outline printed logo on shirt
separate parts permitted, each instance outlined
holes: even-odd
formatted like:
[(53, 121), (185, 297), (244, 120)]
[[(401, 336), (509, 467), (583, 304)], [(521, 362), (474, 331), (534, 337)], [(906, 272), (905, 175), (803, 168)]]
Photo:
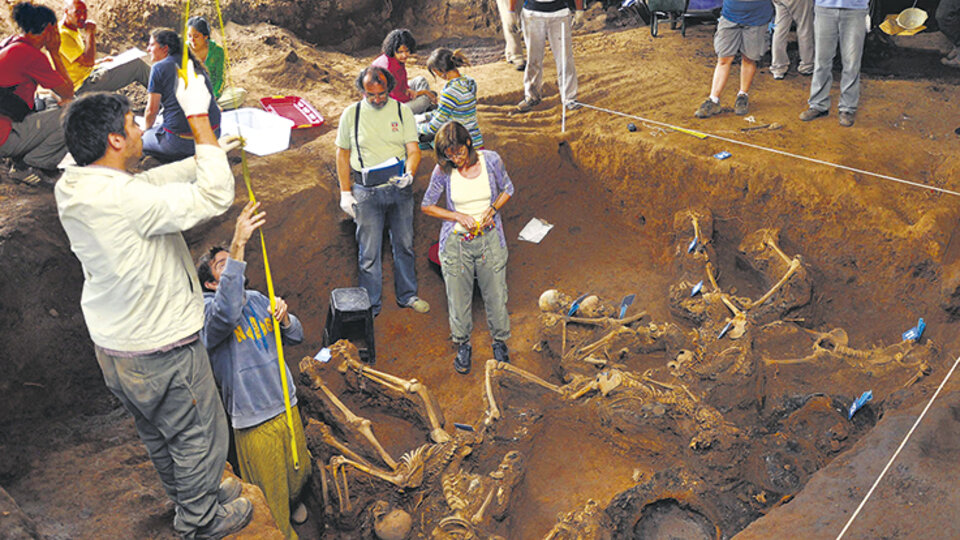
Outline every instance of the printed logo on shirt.
[(400, 128), (400, 123), (395, 121), (393, 122), (391, 122), (391, 128), (393, 132), (399, 132)]
[(270, 348), (266, 337), (274, 332), (274, 321), (272, 317), (266, 316), (261, 322), (253, 317), (248, 317), (248, 325), (245, 329), (242, 325), (238, 325), (234, 330), (235, 337), (238, 343), (242, 342), (247, 339), (253, 339), (257, 347), (266, 350)]

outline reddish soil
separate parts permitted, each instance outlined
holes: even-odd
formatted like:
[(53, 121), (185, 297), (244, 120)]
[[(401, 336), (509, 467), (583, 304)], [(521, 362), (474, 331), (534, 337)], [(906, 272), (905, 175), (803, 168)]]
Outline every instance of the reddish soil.
[[(526, 116), (511, 112), (522, 96), (522, 75), (501, 61), (467, 69), (480, 85), (480, 122), (488, 147), (500, 153), (518, 190), (502, 213), (508, 236), (512, 363), (559, 384), (554, 362), (533, 349), (542, 339), (536, 299), (544, 289), (557, 288), (572, 295), (591, 292), (611, 303), (632, 292), (653, 321), (671, 321), (667, 290), (675, 281), (674, 214), (689, 208), (712, 210), (718, 256), (728, 269), (736, 268), (735, 248), (746, 234), (763, 227), (779, 227), (785, 252), (802, 255), (814, 281), (814, 299), (803, 326), (823, 331), (842, 326), (856, 347), (891, 344), (921, 316), (928, 322), (926, 336), (941, 352), (928, 376), (900, 392), (876, 395), (870, 406), (880, 421), (849, 450), (827, 464), (790, 503), (765, 505), (762, 518), (741, 533), (743, 538), (834, 538), (956, 357), (960, 245), (953, 235), (960, 212), (956, 197), (717, 140), (703, 139), (587, 108), (570, 113), (562, 134), (555, 73), (548, 57), (544, 103)], [(0, 380), (0, 481), (45, 538), (173, 538), (169, 508), (131, 423), (104, 389), (78, 309), (81, 275), (57, 221), (52, 195), (2, 183), (0, 187), (0, 321), (3, 376)], [(804, 108), (810, 80), (793, 74), (777, 82), (762, 68), (751, 92), (752, 125), (731, 113), (704, 122), (691, 115), (706, 95), (713, 66), (712, 27), (692, 26), (685, 37), (664, 27), (654, 40), (646, 27), (604, 31), (604, 14), (593, 8), (589, 30), (574, 37), (582, 103), (954, 191), (959, 170), (956, 76), (935, 65), (938, 33), (905, 40), (913, 71), (908, 79), (890, 75), (882, 57), (863, 77), (861, 108), (854, 129), (838, 128), (835, 113), (807, 125), (795, 119)], [(255, 96), (292, 93), (309, 99), (327, 118), (324, 127), (294, 132), (290, 151), (250, 160), (254, 187), (268, 214), (265, 232), (277, 291), (304, 320), (306, 343), (287, 352), (290, 363), (318, 352), (330, 290), (356, 284), (354, 226), (338, 209), (333, 140), (340, 111), (356, 98), (352, 78), (376, 52), (344, 53), (317, 48), (275, 25), (228, 25), (234, 81)], [(641, 461), (583, 426), (591, 420), (531, 399), (523, 406), (547, 413), (541, 429), (527, 447), (527, 471), (498, 534), (517, 539), (544, 537), (560, 513), (579, 509), (590, 498), (604, 506), (638, 481), (676, 464), (669, 455), (656, 462)], [(886, 482), (876, 493), (849, 538), (920, 537), (919, 530), (941, 530), (937, 537), (955, 537), (957, 449), (949, 440), (960, 399), (952, 382)], [(474, 422), (483, 409), (481, 368), (461, 377), (453, 372), (442, 280), (422, 256), (417, 267), (421, 295), (433, 308), (421, 316), (392, 303), (392, 260), (384, 255), (384, 308), (376, 323), (377, 369), (425, 382), (445, 409), (447, 422)], [(237, 204), (227, 215), (186, 234), (196, 254), (213, 242), (227, 241), (246, 192), (238, 181)], [(661, 537), (692, 535), (683, 509), (664, 504), (650, 510)], [(172, 8), (164, 3), (132, 27), (128, 38), (110, 40), (111, 46), (139, 45), (152, 24), (170, 24)], [(517, 241), (518, 230), (533, 216), (556, 225), (540, 245)], [(416, 250), (424, 255), (440, 229), (438, 221), (416, 215)], [(387, 450), (397, 456), (419, 440), (406, 429), (381, 431)], [(491, 356), (480, 298), (474, 305), (476, 360)], [(264, 289), (258, 245), (248, 252), (251, 285)], [(420, 200), (434, 162), (428, 154), (414, 184)], [(732, 270), (740, 294), (756, 296), (761, 286)], [(490, 58), (493, 41), (468, 41), (480, 61)], [(136, 8), (130, 3), (103, 8), (103, 21)], [(834, 397), (851, 400), (865, 388), (851, 383)], [(318, 537), (324, 526), (311, 522), (300, 534)], [(390, 425), (390, 415), (362, 410), (378, 423)], [(770, 123), (784, 127), (743, 132), (741, 128)], [(723, 162), (710, 157), (723, 149), (734, 155)], [(471, 19), (489, 20), (487, 3)], [(356, 537), (329, 529), (324, 538)], [(722, 103), (731, 105), (735, 89), (728, 87)], [(420, 65), (410, 75), (426, 74)]]

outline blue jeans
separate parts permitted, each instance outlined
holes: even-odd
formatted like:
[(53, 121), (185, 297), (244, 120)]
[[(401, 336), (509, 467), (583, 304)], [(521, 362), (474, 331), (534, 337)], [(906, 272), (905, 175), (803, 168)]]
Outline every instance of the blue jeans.
[(414, 202), (412, 185), (400, 190), (392, 185), (369, 188), (354, 183), (352, 192), (357, 202), (356, 213), (359, 272), (359, 284), (367, 291), (375, 315), (381, 311), (382, 275), (382, 248), (384, 225), (388, 228), (394, 262), (394, 273), (395, 291), (398, 304), (405, 305), (417, 292), (413, 243), (413, 216)]
[[(155, 127), (145, 131), (142, 136), (143, 154), (152, 156), (162, 162), (167, 163), (184, 159), (195, 155), (195, 144), (193, 138), (184, 138), (170, 133), (159, 127)], [(219, 127), (214, 130), (215, 136), (220, 137)]]
[(107, 387), (133, 416), (138, 433), (148, 452), (167, 494), (177, 504), (174, 525), (176, 532), (187, 538), (193, 538), (196, 529), (212, 522), (220, 506), (216, 497), (225, 464), (229, 439), (226, 417), (214, 380), (206, 350), (199, 339), (192, 343), (164, 352), (132, 357), (114, 356), (97, 347), (96, 354)]
[(833, 78), (832, 72), (834, 60), (839, 43), (842, 64), (840, 87), (841, 93), (838, 108), (839, 112), (856, 113), (860, 96), (860, 70), (864, 41), (866, 34), (866, 17), (868, 10), (815, 7), (814, 29), (815, 37), (815, 64), (808, 103), (811, 109), (826, 111), (830, 109), (830, 90)]

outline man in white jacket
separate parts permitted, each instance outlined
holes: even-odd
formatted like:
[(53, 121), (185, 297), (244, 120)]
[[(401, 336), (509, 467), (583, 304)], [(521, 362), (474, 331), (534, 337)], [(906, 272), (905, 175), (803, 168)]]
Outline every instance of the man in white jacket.
[(203, 298), (197, 275), (181, 232), (227, 211), (234, 199), (234, 180), (224, 150), (219, 145), (206, 115), (210, 97), (202, 78), (195, 75), (191, 66), (176, 95), (188, 118), (198, 148), (195, 157), (132, 175), (127, 172), (141, 156), (141, 131), (134, 122), (128, 99), (117, 94), (91, 93), (74, 102), (63, 117), (68, 147), (79, 166), (69, 167), (55, 187), (58, 212), (74, 252), (82, 264), (85, 280), (80, 303), (107, 386), (134, 417), (139, 435), (149, 453), (167, 493), (176, 505), (174, 529), (185, 538), (220, 538), (245, 527), (252, 515), (252, 503), (239, 496), (240, 486), (236, 481), (221, 483), (228, 445), (227, 425), (205, 349), (197, 336), (203, 325)]

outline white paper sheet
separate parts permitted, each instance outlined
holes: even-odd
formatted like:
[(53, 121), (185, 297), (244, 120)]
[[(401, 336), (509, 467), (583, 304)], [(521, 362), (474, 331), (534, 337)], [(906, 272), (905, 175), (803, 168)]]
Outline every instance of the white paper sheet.
[(519, 234), (519, 239), (525, 241), (539, 244), (547, 234), (553, 227), (553, 225), (545, 221), (538, 218), (532, 218), (523, 228)]
[(112, 57), (112, 59), (102, 62), (98, 67), (108, 70), (115, 68), (135, 60), (145, 57), (147, 53), (137, 48), (133, 48)]

